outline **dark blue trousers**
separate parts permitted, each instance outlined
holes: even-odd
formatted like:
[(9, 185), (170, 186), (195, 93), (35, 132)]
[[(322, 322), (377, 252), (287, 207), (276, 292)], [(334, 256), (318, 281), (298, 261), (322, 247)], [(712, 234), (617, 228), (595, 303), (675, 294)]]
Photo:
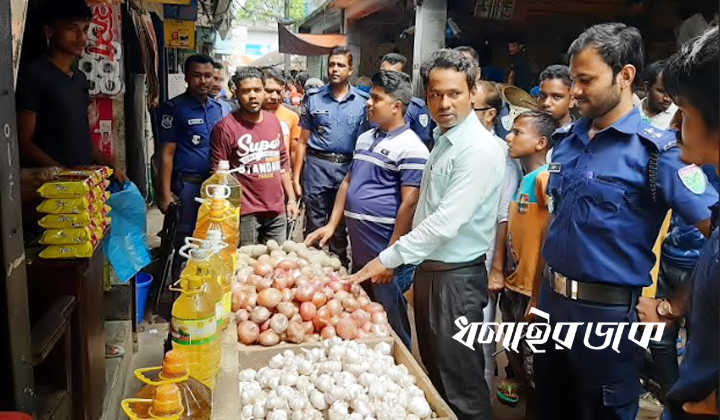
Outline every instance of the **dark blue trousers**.
[[(343, 181), (349, 169), (350, 163), (334, 163), (308, 155), (303, 172), (303, 200), (305, 204), (305, 236), (326, 225), (333, 208), (339, 187)], [(348, 242), (345, 223), (341, 222), (328, 244), (330, 251), (338, 256), (345, 267), (348, 266), (347, 246)]]
[[(612, 348), (612, 344), (603, 350), (592, 350), (584, 345), (586, 330), (593, 324), (588, 341), (591, 346), (600, 347), (607, 337), (596, 335), (597, 322), (628, 323), (638, 322), (635, 305), (615, 306), (572, 300), (559, 295), (550, 289), (548, 281), (544, 280), (539, 296), (538, 309), (548, 313), (553, 330), (558, 322), (584, 322), (578, 329), (571, 349), (556, 349), (554, 340), (550, 339), (540, 347), (546, 353), (535, 353), (534, 360), (537, 410), (537, 420), (571, 419), (576, 420), (635, 420), (639, 409), (638, 400), (642, 390), (639, 380), (640, 369), (644, 349), (628, 339), (629, 326), (625, 326), (617, 353)], [(536, 322), (545, 322), (539, 316)], [(609, 327), (603, 327), (602, 331), (607, 331)], [(565, 338), (565, 332), (559, 336)]]
[[(180, 199), (180, 219), (176, 225), (175, 242), (176, 253), (184, 244), (185, 238), (192, 235), (194, 230), (200, 205), (195, 199), (200, 197), (201, 193), (201, 183), (182, 181), (178, 177), (173, 179), (171, 187), (173, 193)], [(179, 279), (185, 259), (177, 254), (173, 260), (172, 275), (173, 283)]]

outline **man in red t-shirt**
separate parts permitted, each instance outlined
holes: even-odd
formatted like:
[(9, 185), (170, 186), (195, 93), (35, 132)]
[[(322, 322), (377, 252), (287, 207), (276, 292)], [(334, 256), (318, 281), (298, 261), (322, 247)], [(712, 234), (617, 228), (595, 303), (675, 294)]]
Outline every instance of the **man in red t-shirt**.
[(279, 120), (272, 114), (261, 109), (265, 98), (264, 75), (260, 69), (253, 67), (240, 68), (236, 75), (236, 97), (239, 103), (239, 107), (215, 126), (211, 138), (211, 157), (212, 169), (216, 171), (219, 161), (228, 160), (232, 168), (238, 170), (233, 173), (242, 186), (241, 219), (240, 240), (242, 245), (264, 243), (271, 239), (281, 242), (286, 240), (287, 221), (296, 219), (299, 214), (290, 174), (289, 158), (284, 143), (282, 130)]

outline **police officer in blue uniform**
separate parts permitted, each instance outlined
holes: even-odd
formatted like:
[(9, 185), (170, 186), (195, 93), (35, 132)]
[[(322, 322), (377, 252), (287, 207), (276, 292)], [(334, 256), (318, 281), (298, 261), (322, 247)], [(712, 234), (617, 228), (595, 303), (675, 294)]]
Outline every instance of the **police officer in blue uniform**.
[(629, 328), (601, 327), (603, 332), (611, 331), (612, 337), (606, 348), (593, 350), (588, 346), (602, 347), (607, 337), (598, 334), (597, 323), (630, 323), (639, 321), (635, 307), (643, 287), (651, 285), (650, 271), (654, 263), (652, 248), (668, 208), (707, 235), (710, 223), (710, 206), (719, 200), (715, 189), (705, 187), (705, 177), (699, 168), (681, 163), (674, 133), (657, 129), (643, 122), (632, 101), (633, 82), (644, 61), (643, 41), (638, 29), (617, 23), (592, 26), (575, 40), (569, 50), (573, 81), (572, 93), (584, 117), (554, 137), (563, 139), (553, 153), (548, 186), (551, 216), (542, 253), (547, 265), (538, 296), (530, 304), (547, 313), (552, 332), (562, 339), (567, 335), (567, 327), (557, 332), (557, 323), (582, 322), (569, 349), (550, 339), (535, 354), (535, 379), (539, 420), (575, 419), (580, 420), (634, 420), (638, 412), (638, 398), (642, 391), (639, 376), (640, 363), (645, 350), (628, 338)]
[[(429, 110), (423, 100), (417, 97), (413, 97), (407, 107), (405, 115), (405, 119), (408, 123), (413, 131), (418, 135), (425, 145), (431, 148), (433, 140), (432, 132), (435, 126), (434, 122), (430, 117)], [(388, 53), (382, 58), (381, 65), (381, 70), (404, 72), (404, 67), (408, 60), (403, 55), (396, 53)]]
[[(296, 194), (303, 197), (306, 211), (305, 230), (306, 234), (314, 231), (326, 225), (334, 204), (338, 189), (348, 171), (359, 135), (368, 129), (366, 106), (369, 95), (350, 85), (348, 79), (353, 71), (353, 55), (347, 47), (335, 47), (328, 56), (328, 76), (331, 84), (320, 88), (308, 90), (303, 100), (300, 123), (302, 131), (297, 148), (293, 173)], [(347, 253), (347, 235), (345, 225), (341, 223), (329, 243), (330, 252), (337, 254), (346, 267), (348, 262)]]
[[(195, 226), (199, 205), (194, 199), (200, 196), (201, 183), (210, 175), (210, 135), (215, 125), (223, 116), (222, 106), (209, 96), (214, 83), (212, 58), (202, 55), (192, 55), (185, 60), (184, 67), (185, 80), (188, 86), (186, 92), (164, 103), (157, 111), (159, 121), (158, 136), (162, 151), (162, 160), (160, 178), (160, 194), (158, 207), (164, 214), (172, 203), (179, 199), (180, 203), (180, 218), (176, 226), (176, 247), (181, 246), (186, 236), (192, 235)], [(177, 264), (173, 264), (173, 279), (178, 279), (181, 259), (177, 258)]]

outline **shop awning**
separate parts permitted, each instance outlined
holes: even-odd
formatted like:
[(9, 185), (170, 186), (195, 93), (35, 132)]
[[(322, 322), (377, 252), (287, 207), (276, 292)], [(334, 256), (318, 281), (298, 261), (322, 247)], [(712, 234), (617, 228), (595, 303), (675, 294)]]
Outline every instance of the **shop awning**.
[(339, 45), (347, 45), (346, 36), (341, 34), (302, 34), (290, 32), (285, 26), (278, 24), (279, 47), (279, 51), (283, 53), (307, 56), (327, 55), (332, 48)]

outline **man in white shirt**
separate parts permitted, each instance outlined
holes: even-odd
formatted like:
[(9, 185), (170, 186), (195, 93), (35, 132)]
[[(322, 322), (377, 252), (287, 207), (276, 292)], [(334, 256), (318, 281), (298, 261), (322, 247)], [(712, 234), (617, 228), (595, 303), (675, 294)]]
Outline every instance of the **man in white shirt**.
[(484, 372), (484, 354), (473, 347), (477, 337), (462, 338), (470, 328), (467, 324), (484, 320), (482, 310), (488, 302), (486, 256), (495, 240), (496, 221), (505, 161), (502, 151), (473, 112), (472, 99), (475, 93), (475, 66), (458, 51), (443, 49), (434, 53), (421, 68), (430, 114), (438, 125), (434, 132), (435, 145), (426, 164), (412, 230), (398, 240), (348, 280), (352, 282), (379, 281), (387, 271), (405, 264), (419, 264), (414, 281), (414, 309), (420, 355), (433, 384), (460, 420), (487, 420), (492, 418), (489, 389), (480, 372)]
[(718, 25), (718, 21), (717, 2), (709, 0), (702, 0), (698, 6), (698, 12), (681, 23), (677, 30), (677, 46), (678, 50), (687, 43), (704, 34), (710, 28)]
[(677, 106), (673, 102), (665, 90), (663, 80), (661, 73), (666, 64), (665, 60), (661, 60), (652, 63), (645, 68), (643, 73), (644, 87), (646, 94), (639, 107), (643, 120), (652, 125), (663, 130), (667, 130), (670, 126), (671, 121), (677, 110)]

